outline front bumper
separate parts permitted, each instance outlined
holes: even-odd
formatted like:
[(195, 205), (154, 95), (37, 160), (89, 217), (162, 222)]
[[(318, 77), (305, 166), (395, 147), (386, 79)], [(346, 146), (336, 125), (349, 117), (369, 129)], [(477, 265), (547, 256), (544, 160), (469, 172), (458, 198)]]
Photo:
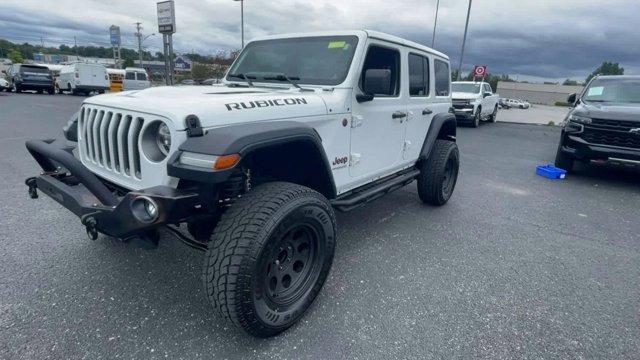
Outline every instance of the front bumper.
[(474, 120), (474, 113), (475, 113), (473, 108), (466, 108), (462, 109), (456, 108), (455, 111), (455, 115), (457, 120), (470, 121)]
[[(181, 190), (166, 186), (158, 186), (142, 190), (129, 192), (120, 197), (106, 186), (103, 182), (72, 155), (73, 148), (61, 148), (53, 145), (51, 141), (32, 140), (26, 143), (26, 147), (44, 171), (39, 176), (26, 179), (31, 197), (37, 199), (37, 188), (78, 216), (89, 234), (98, 232), (119, 238), (127, 238), (167, 224), (176, 224), (198, 216), (202, 208), (202, 200), (196, 190)], [(139, 215), (140, 207), (135, 205), (141, 201), (151, 201), (157, 209), (157, 216), (152, 219), (141, 219)]]
[(587, 161), (596, 160), (618, 162), (622, 162), (626, 161), (633, 162), (640, 162), (640, 149), (627, 148), (589, 143), (580, 137), (574, 135), (568, 134), (563, 131), (560, 149), (563, 153), (570, 155), (574, 158), (581, 161)]

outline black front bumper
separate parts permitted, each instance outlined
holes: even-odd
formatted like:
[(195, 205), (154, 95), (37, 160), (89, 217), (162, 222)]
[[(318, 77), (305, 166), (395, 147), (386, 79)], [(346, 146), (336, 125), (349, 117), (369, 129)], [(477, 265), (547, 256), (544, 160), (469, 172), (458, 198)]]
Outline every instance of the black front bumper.
[[(182, 190), (164, 186), (158, 186), (142, 190), (128, 192), (123, 196), (119, 196), (108, 188), (103, 181), (91, 172), (78, 160), (72, 154), (73, 148), (63, 148), (53, 145), (51, 141), (32, 140), (26, 143), (26, 147), (44, 171), (38, 176), (25, 180), (32, 198), (37, 197), (37, 188), (81, 218), (82, 223), (87, 227), (87, 231), (98, 232), (119, 238), (127, 238), (167, 224), (176, 224), (198, 216), (202, 208), (202, 200), (196, 190)], [(156, 207), (158, 216), (153, 219), (142, 219), (138, 215), (141, 207), (134, 205), (142, 201), (151, 201)]]
[(586, 141), (582, 138), (576, 135), (569, 134), (563, 131), (560, 149), (563, 153), (567, 154), (578, 160), (587, 162), (592, 160), (609, 161), (626, 160), (630, 162), (640, 162), (640, 149), (612, 146), (601, 144), (593, 144)]

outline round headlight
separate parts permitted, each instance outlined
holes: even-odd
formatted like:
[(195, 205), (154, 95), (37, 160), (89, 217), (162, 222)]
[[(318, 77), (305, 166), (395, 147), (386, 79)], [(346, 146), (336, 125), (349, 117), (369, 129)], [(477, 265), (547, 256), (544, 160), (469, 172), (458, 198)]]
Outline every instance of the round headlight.
[(156, 139), (156, 143), (161, 152), (166, 156), (168, 155), (171, 147), (171, 136), (170, 131), (167, 125), (161, 122), (157, 129)]

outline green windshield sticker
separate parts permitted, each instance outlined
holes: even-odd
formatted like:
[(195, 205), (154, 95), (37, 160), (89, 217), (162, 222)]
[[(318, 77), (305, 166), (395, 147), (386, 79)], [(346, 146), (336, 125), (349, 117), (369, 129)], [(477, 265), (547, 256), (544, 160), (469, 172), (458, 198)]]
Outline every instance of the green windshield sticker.
[(602, 96), (604, 91), (604, 87), (591, 87), (588, 92), (588, 96)]
[(340, 49), (345, 48), (346, 44), (347, 45), (346, 41), (333, 41), (329, 43), (328, 48), (331, 49)]

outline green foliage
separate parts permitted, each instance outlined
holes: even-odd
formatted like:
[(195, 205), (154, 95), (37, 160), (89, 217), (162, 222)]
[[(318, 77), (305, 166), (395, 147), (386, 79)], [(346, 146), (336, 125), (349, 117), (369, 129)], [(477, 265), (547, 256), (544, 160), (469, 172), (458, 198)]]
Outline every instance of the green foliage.
[(16, 63), (21, 63), (23, 62), (23, 58), (19, 51), (13, 50), (11, 50), (8, 55), (9, 59), (15, 64)]
[(124, 57), (123, 66), (125, 68), (129, 67), (133, 67), (137, 66), (135, 64), (134, 58), (130, 56), (126, 57)]
[(195, 62), (191, 69), (192, 76), (194, 80), (199, 81), (205, 80), (211, 77), (213, 77), (213, 72), (211, 67), (204, 64), (196, 63)]
[(624, 75), (624, 68), (620, 67), (619, 63), (607, 62), (606, 61), (592, 73), (588, 76), (585, 82), (587, 83), (594, 77), (598, 75)]
[(560, 102), (555, 102), (555, 106), (562, 107), (569, 107), (570, 105), (569, 103), (565, 102), (558, 101)]

